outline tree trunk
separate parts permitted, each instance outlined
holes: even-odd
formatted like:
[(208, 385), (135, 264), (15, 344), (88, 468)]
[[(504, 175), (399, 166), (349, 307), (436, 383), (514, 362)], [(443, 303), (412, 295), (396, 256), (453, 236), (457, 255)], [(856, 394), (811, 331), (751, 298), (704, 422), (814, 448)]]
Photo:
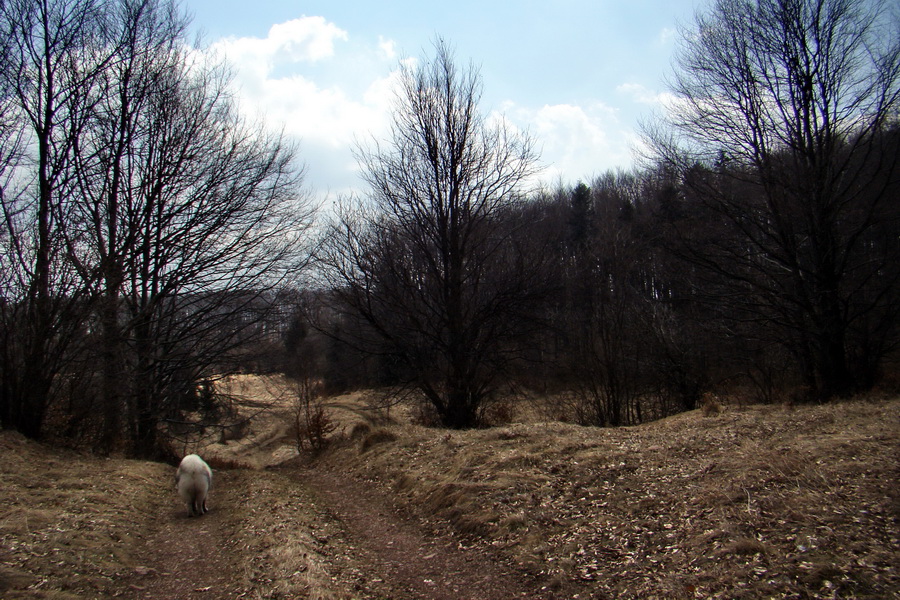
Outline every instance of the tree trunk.
[(103, 345), (101, 351), (102, 373), (102, 409), (103, 422), (99, 447), (102, 453), (111, 453), (122, 436), (122, 389), (126, 384), (124, 374), (122, 334), (119, 325), (119, 309), (118, 295), (113, 290), (103, 301), (101, 321)]
[(154, 459), (162, 456), (158, 429), (160, 416), (156, 400), (156, 392), (153, 382), (152, 336), (149, 324), (143, 321), (135, 326), (136, 347), (135, 391), (133, 395), (132, 422), (130, 429), (130, 452), (135, 458)]
[(471, 392), (463, 386), (456, 386), (448, 391), (445, 409), (441, 415), (442, 423), (445, 427), (453, 429), (464, 429), (473, 427), (477, 422), (477, 407), (478, 403)]

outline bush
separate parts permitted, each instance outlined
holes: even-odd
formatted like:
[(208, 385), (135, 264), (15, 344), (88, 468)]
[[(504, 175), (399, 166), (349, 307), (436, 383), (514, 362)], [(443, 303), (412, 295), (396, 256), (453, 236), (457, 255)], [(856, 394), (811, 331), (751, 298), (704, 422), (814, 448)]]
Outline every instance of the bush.
[(297, 448), (300, 453), (306, 450), (318, 452), (324, 449), (328, 444), (328, 436), (336, 430), (336, 425), (328, 414), (320, 396), (318, 388), (311, 379), (305, 378), (297, 381), (297, 391), (294, 404), (295, 436)]

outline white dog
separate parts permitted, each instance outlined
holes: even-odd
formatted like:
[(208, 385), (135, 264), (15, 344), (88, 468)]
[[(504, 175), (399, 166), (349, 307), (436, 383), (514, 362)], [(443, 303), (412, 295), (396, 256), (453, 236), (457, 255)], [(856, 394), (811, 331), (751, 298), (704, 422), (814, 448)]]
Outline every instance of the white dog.
[(205, 461), (199, 456), (195, 454), (191, 454), (183, 458), (176, 472), (175, 478), (176, 488), (179, 494), (187, 504), (188, 516), (200, 516), (208, 511), (206, 503), (208, 493), (212, 483), (212, 471)]

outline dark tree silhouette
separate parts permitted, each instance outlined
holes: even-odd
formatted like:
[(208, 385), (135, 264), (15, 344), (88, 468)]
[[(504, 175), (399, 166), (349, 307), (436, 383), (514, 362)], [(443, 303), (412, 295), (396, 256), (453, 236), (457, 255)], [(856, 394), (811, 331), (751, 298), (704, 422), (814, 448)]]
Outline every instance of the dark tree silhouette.
[(534, 297), (541, 291), (538, 279), (540, 257), (524, 257), (521, 242), (513, 235), (516, 220), (508, 218), (522, 198), (522, 188), (536, 168), (532, 141), (501, 123), (487, 122), (478, 110), (482, 82), (475, 67), (459, 70), (446, 43), (437, 41), (435, 56), (418, 67), (403, 66), (390, 141), (360, 150), (358, 156), (372, 192), (353, 207), (345, 206), (322, 255), (332, 287), (347, 312), (365, 321), (367, 328), (353, 327), (354, 331), (370, 331), (372, 339), (355, 341), (390, 357), (399, 375), (423, 393), (445, 427), (460, 428), (476, 425), (485, 402), (492, 397), (513, 351), (512, 339), (521, 334)]
[(770, 340), (788, 348), (814, 397), (825, 398), (871, 384), (872, 369), (890, 345), (871, 341), (896, 336), (898, 251), (885, 231), (897, 231), (896, 184), (898, 166), (895, 128), (900, 88), (900, 45), (897, 15), (878, 2), (843, 0), (717, 0), (683, 32), (671, 89), (675, 96), (662, 125), (646, 128), (656, 159), (677, 175), (692, 206), (677, 224), (683, 238), (682, 255), (705, 274), (707, 283), (696, 291), (714, 305), (730, 304), (730, 317), (749, 327), (769, 327)]
[[(5, 3), (3, 16), (12, 34), (2, 85), (13, 91), (13, 110), (22, 126), (28, 150), (15, 165), (22, 186), (15, 197), (4, 196), (5, 226), (19, 270), (18, 287), (7, 289), (8, 306), (22, 307), (6, 324), (9, 357), (18, 345), (24, 347), (21, 373), (3, 367), (4, 423), (36, 436), (55, 384), (82, 378), (100, 451), (120, 447), (137, 456), (158, 456), (166, 444), (158, 438), (164, 420), (183, 420), (182, 414), (209, 400), (198, 393), (198, 383), (222, 369), (232, 349), (259, 334), (276, 289), (304, 265), (303, 242), (313, 211), (300, 186), (303, 172), (294, 147), (282, 137), (242, 118), (228, 91), (228, 70), (189, 51), (185, 41), (186, 19), (178, 4), (170, 0), (60, 1)], [(78, 353), (84, 362), (62, 373), (57, 356), (74, 356), (66, 336), (84, 342)], [(27, 396), (15, 391), (20, 380), (35, 390)], [(27, 415), (34, 423), (16, 421), (16, 414)], [(77, 307), (63, 314), (56, 306)]]
[(63, 200), (76, 193), (74, 150), (98, 99), (98, 83), (115, 50), (106, 31), (108, 3), (97, 1), (65, 2), (34, 2), (25, 0), (0, 3), (0, 23), (4, 32), (0, 75), (5, 123), (12, 123), (15, 131), (10, 139), (20, 143), (2, 199), (4, 240), (9, 251), (4, 259), (2, 379), (0, 386), (0, 420), (32, 437), (39, 437), (56, 375), (63, 369), (71, 343), (76, 336), (84, 310), (85, 286), (67, 260), (61, 222), (64, 218)]

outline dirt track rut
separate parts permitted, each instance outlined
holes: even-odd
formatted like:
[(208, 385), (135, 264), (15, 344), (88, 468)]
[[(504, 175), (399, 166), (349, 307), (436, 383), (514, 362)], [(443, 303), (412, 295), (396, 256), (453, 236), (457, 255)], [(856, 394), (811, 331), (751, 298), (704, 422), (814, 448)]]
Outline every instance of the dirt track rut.
[(484, 550), (467, 546), (454, 536), (434, 530), (393, 504), (387, 495), (341, 474), (285, 467), (274, 471), (238, 470), (218, 472), (208, 514), (200, 518), (188, 518), (180, 502), (174, 499), (140, 554), (142, 561), (123, 585), (122, 597), (138, 600), (160, 599), (207, 600), (268, 597), (283, 598), (430, 600), (493, 600), (520, 598), (554, 598), (551, 593)]
[(444, 532), (436, 532), (394, 504), (387, 495), (343, 475), (318, 471), (296, 471), (295, 476), (301, 477), (310, 488), (315, 499), (340, 523), (345, 542), (350, 549), (359, 572), (353, 587), (363, 598), (408, 598), (440, 600), (487, 600), (521, 598), (553, 598), (549, 591), (541, 589), (537, 583), (498, 561), (494, 556), (474, 546), (468, 547), (456, 537)]
[(141, 554), (143, 564), (137, 565), (123, 592), (124, 597), (149, 600), (176, 599), (188, 599), (237, 598), (246, 592), (239, 579), (233, 576), (235, 563), (239, 560), (228, 521), (233, 508), (226, 508), (235, 477), (228, 473), (217, 473), (215, 492), (211, 498), (211, 511), (200, 518), (188, 518), (186, 510), (179, 500), (171, 503), (169, 510), (159, 516), (156, 530), (147, 539), (146, 547)]

